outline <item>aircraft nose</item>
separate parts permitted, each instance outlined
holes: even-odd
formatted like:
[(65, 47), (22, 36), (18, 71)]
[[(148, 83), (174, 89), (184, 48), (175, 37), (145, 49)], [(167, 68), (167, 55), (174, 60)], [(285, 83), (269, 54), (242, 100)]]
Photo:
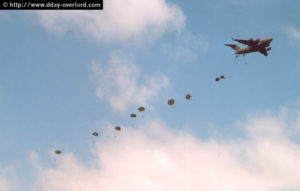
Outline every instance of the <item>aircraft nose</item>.
[(270, 43), (273, 39), (271, 36), (269, 39)]

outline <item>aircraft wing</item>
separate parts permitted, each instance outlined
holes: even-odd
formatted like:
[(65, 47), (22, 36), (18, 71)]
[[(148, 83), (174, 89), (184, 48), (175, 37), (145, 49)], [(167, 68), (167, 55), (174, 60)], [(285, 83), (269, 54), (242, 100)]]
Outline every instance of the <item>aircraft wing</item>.
[(232, 39), (233, 41), (237, 41), (237, 42), (250, 46), (252, 46), (256, 43), (257, 39), (256, 41), (251, 38), (247, 40), (237, 39)]
[(267, 50), (264, 48), (263, 49), (259, 49), (259, 52), (266, 56), (268, 56)]

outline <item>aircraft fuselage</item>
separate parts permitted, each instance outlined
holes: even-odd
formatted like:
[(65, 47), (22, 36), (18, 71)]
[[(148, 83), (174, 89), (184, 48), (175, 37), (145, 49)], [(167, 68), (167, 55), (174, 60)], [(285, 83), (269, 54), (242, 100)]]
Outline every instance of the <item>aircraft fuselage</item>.
[(235, 54), (244, 54), (254, 52), (256, 52), (262, 49), (265, 49), (270, 50), (271, 48), (269, 47), (271, 42), (274, 39), (271, 37), (269, 37), (261, 40), (256, 44), (252, 46), (248, 46), (244, 48), (240, 48), (242, 49), (236, 51)]

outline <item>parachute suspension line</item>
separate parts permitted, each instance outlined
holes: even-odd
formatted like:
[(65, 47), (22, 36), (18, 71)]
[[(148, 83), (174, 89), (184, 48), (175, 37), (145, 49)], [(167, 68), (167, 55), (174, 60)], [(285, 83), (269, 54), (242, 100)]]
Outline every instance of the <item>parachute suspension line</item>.
[(236, 65), (238, 63), (238, 59), (239, 55), (236, 55), (235, 57), (235, 61), (234, 61)]
[(243, 56), (244, 64), (248, 64), (246, 59), (244, 55)]
[[(94, 132), (91, 134), (95, 137), (98, 137), (99, 135), (99, 133), (95, 131), (96, 132)], [(92, 142), (93, 146), (95, 144), (95, 140), (93, 140)]]
[(131, 119), (132, 117), (132, 123), (132, 127), (134, 127), (134, 119), (133, 118), (136, 118), (137, 117), (135, 113), (132, 113), (130, 116)]
[[(145, 107), (139, 107), (138, 110), (139, 112), (143, 113), (145, 111)], [(141, 117), (143, 118), (144, 117), (142, 113)]]
[(265, 56), (266, 63), (268, 60), (268, 58), (267, 57), (269, 56)]
[(169, 99), (167, 103), (168, 103), (169, 106), (172, 106), (173, 109), (175, 109), (174, 103), (175, 105), (175, 100), (173, 99)]

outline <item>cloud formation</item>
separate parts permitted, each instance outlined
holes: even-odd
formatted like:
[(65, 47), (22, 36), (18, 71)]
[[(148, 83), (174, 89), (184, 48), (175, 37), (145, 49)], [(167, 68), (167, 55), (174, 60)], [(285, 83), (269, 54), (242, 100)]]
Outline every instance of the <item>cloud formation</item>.
[(14, 173), (13, 174), (14, 168), (13, 166), (9, 166), (5, 167), (0, 166), (0, 190), (7, 191), (13, 190), (15, 185), (13, 181), (13, 177), (12, 177)]
[(163, 43), (161, 46), (164, 54), (168, 57), (173, 59), (172, 61), (180, 63), (190, 63), (196, 61), (199, 56), (199, 52), (206, 52), (209, 47), (209, 43), (207, 39), (206, 39), (201, 35), (195, 35), (187, 31), (183, 31), (176, 36), (176, 43), (172, 42), (173, 43)]
[(300, 40), (300, 31), (298, 30), (293, 26), (289, 26), (285, 28), (286, 33), (291, 37), (297, 40)]
[(42, 167), (39, 179), (40, 191), (81, 191), (85, 190), (94, 191), (102, 190), (119, 191), (180, 191), (184, 190), (195, 191), (203, 190), (208, 191), (251, 191), (255, 190), (264, 191), (300, 190), (300, 179), (299, 175), (300, 169), (300, 146), (286, 134), (285, 129), (287, 124), (284, 119), (280, 119), (276, 116), (254, 117), (243, 125), (247, 135), (246, 139), (219, 139), (201, 140), (189, 134), (171, 131), (160, 120), (152, 120), (140, 125), (138, 129), (125, 128), (117, 139), (107, 140), (98, 142), (94, 151), (95, 155), (91, 165), (87, 166), (81, 163), (71, 154), (64, 155), (57, 162), (57, 167), (50, 168)]
[(104, 2), (104, 11), (88, 11), (84, 10), (74, 11), (42, 11), (36, 12), (39, 21), (45, 29), (58, 34), (64, 34), (73, 33), (77, 35), (83, 35), (101, 42), (115, 42), (124, 41), (142, 38), (152, 38), (160, 35), (167, 31), (179, 30), (185, 26), (185, 17), (181, 9), (174, 4), (168, 3), (164, 0), (153, 0), (149, 1), (145, 0), (129, 0), (125, 1), (119, 0), (110, 0)]
[[(105, 65), (97, 63), (93, 63), (92, 68), (93, 73), (93, 77), (97, 82), (96, 94), (99, 98), (104, 100), (108, 100), (111, 106), (115, 110), (122, 111), (126, 111), (130, 105), (141, 105), (148, 106), (148, 101), (152, 98), (158, 94), (159, 90), (168, 87), (169, 81), (167, 77), (163, 75), (157, 76), (144, 77), (143, 79), (140, 79), (140, 70), (138, 65), (133, 62), (131, 56), (126, 56), (119, 54), (112, 54), (107, 64)], [(138, 83), (144, 80), (143, 84)]]

